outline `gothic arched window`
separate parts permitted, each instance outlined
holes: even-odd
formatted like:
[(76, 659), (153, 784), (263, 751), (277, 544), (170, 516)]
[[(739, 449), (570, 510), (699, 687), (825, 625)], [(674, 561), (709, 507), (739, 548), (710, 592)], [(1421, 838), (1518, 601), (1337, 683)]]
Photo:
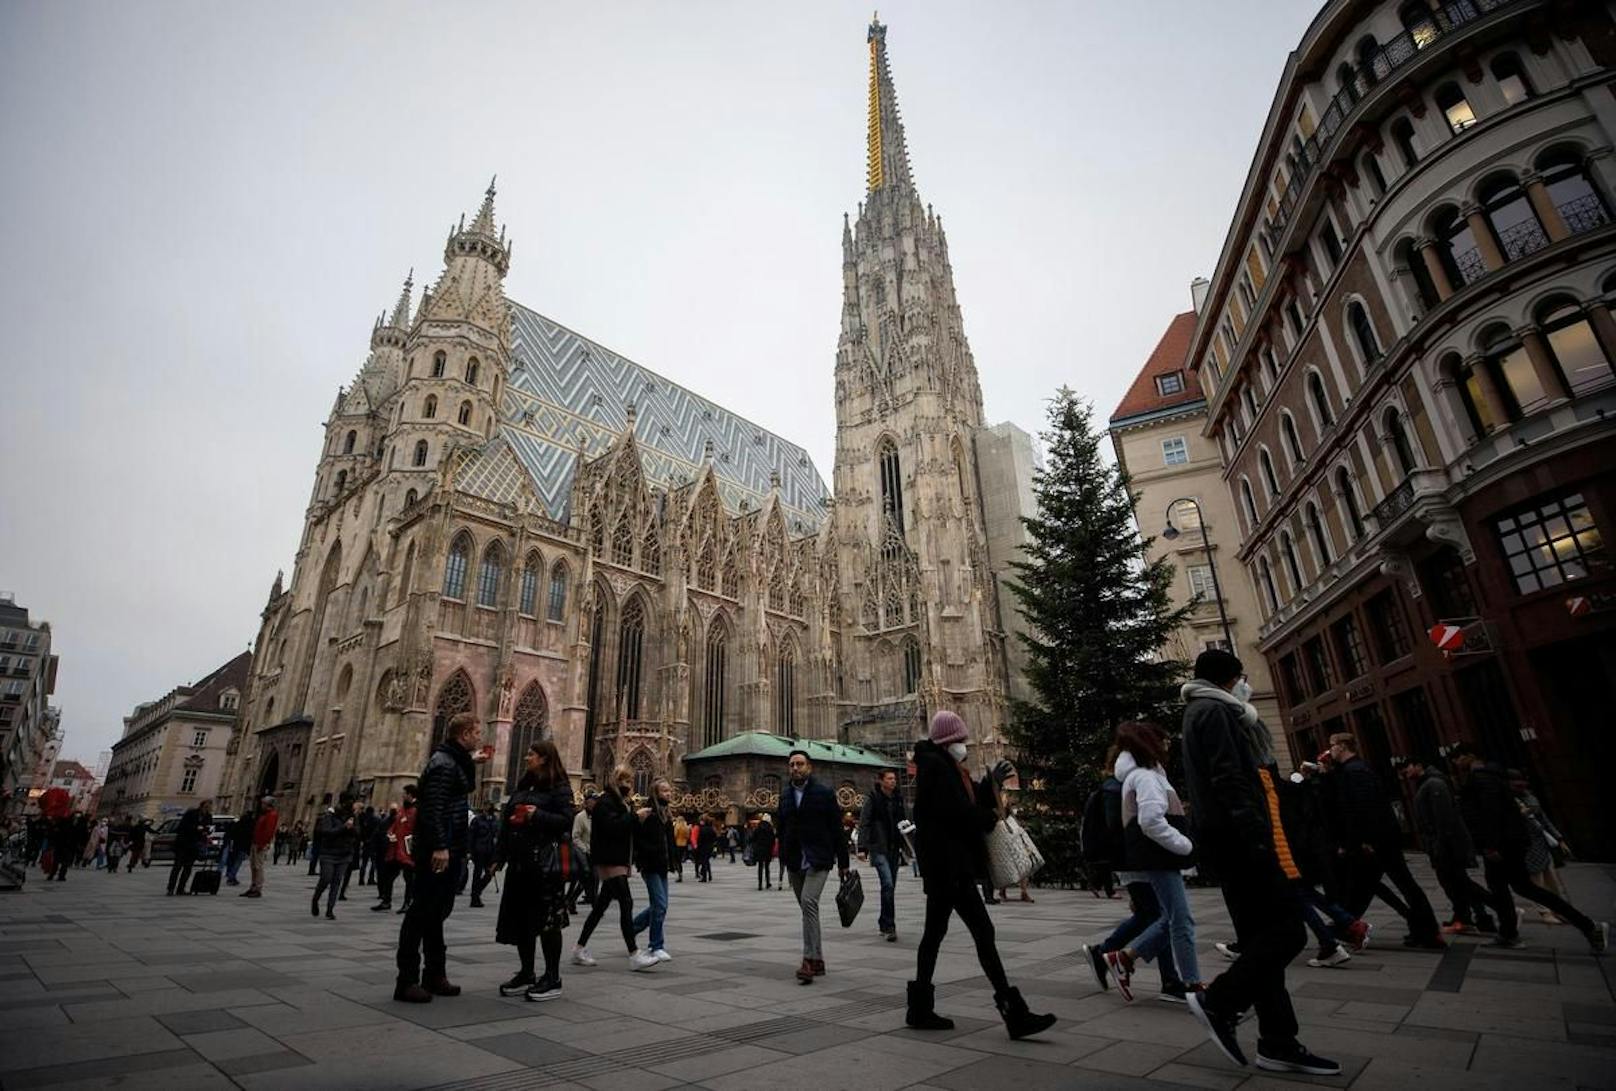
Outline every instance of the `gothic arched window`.
[(466, 383), (473, 385), (477, 383), (479, 368), (479, 361), (475, 356), (468, 360), (466, 367), (465, 378)]
[(471, 402), (468, 400), (462, 402), (459, 408), (457, 420), (460, 425), (465, 426), (469, 426), (471, 422), (473, 407)]
[(1387, 410), (1384, 419), (1385, 429), (1399, 468), (1405, 478), (1417, 469), (1417, 461), (1410, 438), (1404, 425), (1401, 413), (1395, 407)]
[(482, 559), (479, 576), (478, 595), (478, 606), (493, 607), (497, 605), (503, 565), (502, 550), (497, 542), (491, 542), (486, 549)]
[(1381, 350), (1372, 323), (1365, 308), (1361, 303), (1354, 301), (1346, 308), (1346, 317), (1363, 365), (1366, 369), (1381, 358)]
[(543, 689), (535, 680), (525, 688), (517, 704), (511, 729), (509, 753), (507, 759), (507, 772), (506, 793), (509, 794), (523, 774), (525, 766), (525, 754), (530, 746), (546, 737), (548, 704)]
[(660, 576), (661, 568), (660, 542), (654, 528), (648, 528), (641, 544), (641, 568), (648, 573)]
[(716, 548), (710, 538), (703, 546), (697, 562), (696, 584), (701, 590), (712, 591), (716, 589)]
[(583, 751), (585, 764), (592, 769), (596, 767), (595, 736), (597, 727), (604, 719), (605, 710), (602, 706), (601, 677), (603, 667), (605, 638), (604, 634), (605, 608), (603, 596), (597, 595), (590, 631), (591, 644), (587, 688), (584, 741)]
[(921, 663), (920, 648), (917, 641), (910, 639), (905, 642), (903, 652), (904, 694), (912, 694), (918, 692), (921, 676)]
[(343, 454), (351, 454), (354, 450), (357, 438), (356, 431), (350, 430), (346, 435), (344, 443)]
[(1354, 541), (1364, 536), (1365, 530), (1355, 491), (1349, 474), (1345, 467), (1337, 469), (1335, 477), (1336, 490), (1340, 496), (1346, 517), (1347, 526)]
[(415, 446), (413, 460), (413, 465), (417, 467), (425, 466), (428, 455), (428, 442), (423, 439), (418, 441)]
[(722, 581), (721, 590), (723, 595), (733, 598), (738, 597), (738, 567), (733, 547), (726, 556), (722, 572)]
[(704, 683), (702, 713), (703, 717), (703, 746), (715, 745), (724, 740), (724, 714), (727, 667), (728, 635), (722, 623), (716, 623), (708, 633), (704, 659)]
[(1319, 429), (1321, 433), (1333, 424), (1333, 416), (1322, 379), (1317, 372), (1309, 372), (1307, 380), (1307, 390), (1318, 420)]
[(630, 759), (629, 765), (633, 778), (634, 794), (648, 798), (654, 777), (654, 763), (650, 754), (644, 747), (637, 749)]
[(564, 562), (558, 560), (551, 569), (548, 597), (547, 616), (550, 621), (559, 621), (563, 619), (567, 593), (568, 571)]
[(904, 520), (901, 469), (898, 451), (895, 442), (889, 437), (884, 437), (877, 448), (877, 460), (880, 478), (882, 512), (891, 522), (900, 538), (904, 535)]
[(443, 378), (446, 368), (446, 352), (439, 351), (434, 354), (432, 371), (431, 373), (433, 378)]
[(618, 523), (613, 535), (612, 554), (612, 561), (617, 564), (627, 566), (631, 563), (633, 546), (632, 527), (626, 513)]
[(437, 409), (437, 396), (428, 394), (424, 400), (422, 410), (422, 415), (424, 419), (431, 419), (435, 418)]
[(619, 629), (617, 676), (617, 687), (620, 715), (629, 720), (639, 720), (642, 673), (642, 661), (645, 623), (644, 611), (640, 598), (634, 598), (624, 610)]
[(434, 709), (433, 726), (433, 743), (442, 742), (446, 736), (448, 724), (457, 714), (474, 711), (474, 694), (471, 684), (464, 671), (457, 671), (441, 689)]
[(446, 562), (443, 594), (446, 599), (464, 600), (469, 557), (472, 543), (469, 535), (463, 532), (452, 543)]
[(794, 650), (788, 645), (781, 652), (778, 658), (776, 672), (776, 720), (778, 733), (788, 737), (795, 736), (794, 726), (795, 693), (794, 686), (795, 662)]
[(1240, 492), (1242, 507), (1246, 515), (1249, 524), (1254, 529), (1259, 521), (1252, 491), (1248, 480), (1242, 476), (1240, 483)]
[(537, 553), (530, 553), (524, 565), (521, 578), (519, 598), (519, 614), (526, 616), (533, 616), (535, 612), (537, 592), (542, 563)]

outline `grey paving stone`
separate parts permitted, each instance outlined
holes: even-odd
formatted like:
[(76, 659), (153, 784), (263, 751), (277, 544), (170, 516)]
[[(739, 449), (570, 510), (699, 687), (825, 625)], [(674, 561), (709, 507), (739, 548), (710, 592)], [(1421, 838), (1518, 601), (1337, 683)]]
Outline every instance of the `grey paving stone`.
[(122, 1077), (134, 1073), (172, 1069), (195, 1064), (198, 1057), (188, 1049), (176, 1049), (55, 1064), (8, 1071), (4, 1075), (4, 1086), (9, 1089), (19, 1089), (76, 1083), (104, 1077)]
[(235, 1029), (215, 1030), (182, 1036), (185, 1043), (207, 1060), (215, 1062), (276, 1052), (282, 1048), (276, 1040), (251, 1027), (240, 1027)]
[(247, 1026), (242, 1020), (226, 1011), (211, 1009), (180, 1012), (157, 1016), (157, 1021), (175, 1034), (183, 1035), (234, 1029)]
[(517, 1032), (481, 1037), (469, 1041), (474, 1046), (529, 1067), (538, 1068), (590, 1056), (587, 1052), (529, 1033)]
[(215, 1063), (219, 1070), (229, 1076), (241, 1076), (309, 1065), (314, 1062), (292, 1050), (278, 1049), (272, 1052), (260, 1053), (237, 1057), (218, 1059)]

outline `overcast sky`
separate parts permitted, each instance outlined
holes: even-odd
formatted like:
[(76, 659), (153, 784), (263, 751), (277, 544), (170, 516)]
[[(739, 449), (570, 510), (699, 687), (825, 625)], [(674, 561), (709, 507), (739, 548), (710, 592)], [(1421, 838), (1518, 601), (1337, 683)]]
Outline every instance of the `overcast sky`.
[[(95, 3), (11, 0), (0, 7), (0, 233), (10, 254), (0, 271), (7, 313), (0, 419), (0, 587), (53, 626), (67, 756), (93, 763), (133, 706), (202, 676), (250, 644), (276, 568), (291, 568), (327, 411), (364, 358), (374, 315), (394, 301), (407, 268), (434, 279), (447, 230), (499, 173), (498, 215), (516, 244), (507, 294), (805, 446), (828, 480), (833, 450), (832, 372), (839, 319), (841, 217), (863, 197), (867, 5), (830, 3)], [(1283, 61), (1316, 9), (1297, 0), (987, 3), (888, 1), (881, 8), (917, 186), (946, 222), (957, 287), (990, 418), (1041, 428), (1044, 398), (1066, 382), (1109, 414), (1171, 317), (1189, 306), (1188, 281), (1213, 266)]]

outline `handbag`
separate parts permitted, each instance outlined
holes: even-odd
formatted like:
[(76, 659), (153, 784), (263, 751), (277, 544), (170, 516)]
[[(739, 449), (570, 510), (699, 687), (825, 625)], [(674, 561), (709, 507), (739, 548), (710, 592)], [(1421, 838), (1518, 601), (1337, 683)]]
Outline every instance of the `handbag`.
[(1027, 877), (1032, 877), (1045, 866), (1046, 860), (1034, 841), (1016, 817), (1010, 816), (1005, 820), (1009, 825), (1020, 843), (1028, 861), (1028, 868)]
[(841, 924), (845, 928), (850, 927), (856, 918), (864, 902), (862, 883), (858, 872), (854, 870), (849, 872), (841, 881), (835, 900)]
[(577, 870), (572, 847), (569, 839), (558, 841), (546, 841), (540, 844), (534, 854), (536, 866), (540, 873), (563, 883), (568, 882), (575, 877)]
[(1004, 889), (1018, 885), (1031, 871), (1031, 863), (1021, 841), (1010, 827), (1007, 820), (998, 821), (987, 837), (987, 846), (990, 883), (996, 889)]

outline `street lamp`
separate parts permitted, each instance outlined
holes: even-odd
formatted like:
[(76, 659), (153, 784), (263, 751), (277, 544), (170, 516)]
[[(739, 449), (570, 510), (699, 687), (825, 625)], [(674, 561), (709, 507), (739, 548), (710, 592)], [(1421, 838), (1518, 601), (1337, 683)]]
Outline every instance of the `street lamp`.
[(1172, 523), (1172, 513), (1174, 508), (1181, 504), (1187, 503), (1194, 507), (1198, 524), (1202, 533), (1203, 547), (1208, 561), (1222, 629), (1228, 652), (1234, 653), (1235, 649), (1222, 595), (1213, 552), (1198, 502), (1192, 498), (1184, 497), (1170, 502), (1167, 508), (1167, 520), (1161, 537), (1169, 541), (1177, 539), (1181, 532)]

